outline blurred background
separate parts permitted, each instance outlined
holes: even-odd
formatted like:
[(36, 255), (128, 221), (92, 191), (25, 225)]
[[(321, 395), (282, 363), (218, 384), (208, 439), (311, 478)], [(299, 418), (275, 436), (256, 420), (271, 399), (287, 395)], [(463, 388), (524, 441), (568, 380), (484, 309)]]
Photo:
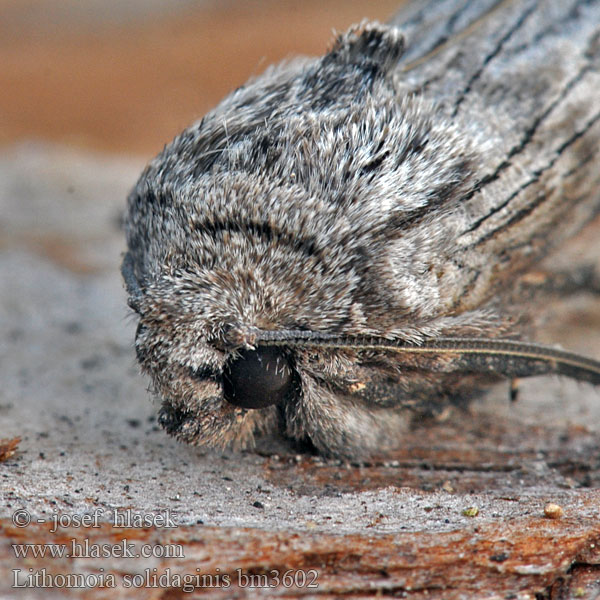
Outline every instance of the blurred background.
[(152, 157), (176, 134), (216, 104), (222, 97), (273, 62), (296, 54), (319, 55), (331, 42), (333, 29), (340, 31), (364, 18), (386, 20), (397, 10), (400, 0), (0, 0), (0, 148), (22, 141), (46, 141), (79, 148)]

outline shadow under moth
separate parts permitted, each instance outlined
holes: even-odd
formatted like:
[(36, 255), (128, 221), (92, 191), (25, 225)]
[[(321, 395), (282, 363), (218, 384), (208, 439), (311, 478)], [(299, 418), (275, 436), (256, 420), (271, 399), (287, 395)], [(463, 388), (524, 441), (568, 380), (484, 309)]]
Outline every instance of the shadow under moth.
[(599, 293), (600, 281), (594, 265), (574, 265), (565, 271), (546, 271), (539, 285), (528, 285), (526, 276), (600, 213), (600, 1), (414, 0), (403, 8), (391, 25), (365, 22), (338, 36), (328, 53), (318, 59), (296, 59), (270, 68), (226, 97), (213, 111), (179, 135), (146, 168), (129, 197), (126, 226), (128, 248), (122, 268), (131, 307), (140, 315), (135, 342), (137, 357), (162, 402), (158, 420), (168, 433), (192, 445), (251, 447), (256, 436), (276, 436), (308, 445), (329, 456), (361, 457), (398, 447), (413, 418), (465, 403), (501, 377), (512, 378), (554, 373), (600, 385), (600, 362), (530, 341), (545, 294), (587, 289)]

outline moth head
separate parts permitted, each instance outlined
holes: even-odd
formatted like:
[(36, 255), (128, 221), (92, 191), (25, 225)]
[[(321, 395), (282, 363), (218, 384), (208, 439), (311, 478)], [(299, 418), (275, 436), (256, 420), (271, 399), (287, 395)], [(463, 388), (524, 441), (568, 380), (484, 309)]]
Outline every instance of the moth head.
[(239, 349), (226, 351), (199, 337), (194, 344), (188, 335), (174, 336), (170, 328), (166, 331), (157, 323), (144, 324), (147, 320), (142, 318), (136, 336), (136, 353), (142, 369), (151, 377), (153, 390), (161, 398), (162, 404), (158, 421), (170, 434), (187, 443), (221, 447), (243, 447), (251, 445), (255, 431), (269, 429), (278, 420), (278, 408), (299, 393), (293, 359), (285, 350), (278, 348)]
[[(122, 269), (129, 295), (129, 304), (140, 316), (135, 343), (137, 357), (143, 371), (151, 377), (152, 388), (163, 402), (158, 421), (171, 434), (188, 443), (222, 447), (226, 446), (243, 447), (251, 444), (255, 431), (275, 430), (284, 406), (288, 403), (297, 401), (302, 392), (293, 352), (282, 346), (255, 345), (256, 329), (238, 323), (245, 314), (235, 311), (236, 306), (248, 307), (248, 300), (237, 296), (235, 279), (221, 278), (219, 286), (213, 281), (203, 283), (204, 275), (193, 280), (174, 272), (153, 281), (141, 280), (133, 270), (130, 257), (126, 255)], [(254, 293), (254, 302), (264, 303), (265, 299)], [(264, 315), (264, 306), (259, 306), (260, 312)], [(240, 293), (249, 291), (248, 285)]]

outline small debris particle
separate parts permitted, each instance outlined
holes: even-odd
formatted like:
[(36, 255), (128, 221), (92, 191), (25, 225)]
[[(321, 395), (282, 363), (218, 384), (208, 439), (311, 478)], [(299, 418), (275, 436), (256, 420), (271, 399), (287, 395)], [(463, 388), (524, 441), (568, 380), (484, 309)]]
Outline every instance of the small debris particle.
[(573, 593), (574, 597), (579, 598), (581, 598), (585, 596), (586, 594), (585, 589), (581, 587), (578, 587), (574, 589)]
[(0, 462), (7, 460), (15, 454), (17, 447), (21, 440), (20, 436), (10, 439), (0, 439)]
[(505, 561), (509, 558), (509, 554), (508, 554), (504, 552), (490, 556), (490, 561), (496, 562), (500, 563)]
[(63, 328), (65, 332), (71, 335), (74, 335), (79, 333), (82, 331), (82, 327), (80, 323), (76, 322), (67, 322), (69, 323), (65, 323)]
[(141, 425), (141, 421), (138, 419), (127, 419), (126, 421), (128, 425), (132, 428), (136, 428), (140, 426)]
[(561, 518), (564, 514), (564, 510), (560, 505), (553, 503), (548, 503), (544, 508), (544, 517), (551, 519), (557, 519)]
[(445, 481), (441, 487), (442, 490), (448, 493), (454, 493), (455, 490), (454, 489), (450, 481), (448, 480), (446, 481)]
[(474, 517), (478, 516), (479, 512), (479, 508), (472, 506), (474, 507), (469, 507), (463, 510), (462, 512), (463, 516), (470, 517)]
[(520, 380), (517, 378), (513, 378), (510, 383), (510, 387), (509, 396), (511, 403), (516, 403), (519, 398), (519, 390)]
[(374, 527), (376, 526), (382, 522), (386, 517), (383, 513), (379, 513), (376, 517), (372, 519), (370, 523), (365, 526), (368, 528)]
[(80, 361), (80, 367), (85, 370), (92, 370), (99, 367), (101, 365), (102, 359), (98, 356), (91, 356)]
[(252, 505), (254, 507), (260, 509), (264, 509), (264, 505), (259, 501), (255, 501)]

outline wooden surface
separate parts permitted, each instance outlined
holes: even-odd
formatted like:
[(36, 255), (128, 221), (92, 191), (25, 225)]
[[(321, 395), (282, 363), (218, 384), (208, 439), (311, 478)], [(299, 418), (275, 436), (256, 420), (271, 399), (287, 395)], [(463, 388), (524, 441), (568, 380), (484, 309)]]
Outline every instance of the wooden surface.
[[(1, 369), (0, 410), (0, 444), (0, 598), (111, 597), (119, 598), (392, 596), (412, 598), (597, 598), (600, 591), (600, 395), (590, 387), (547, 377), (522, 382), (519, 401), (510, 405), (507, 386), (500, 385), (467, 412), (455, 412), (436, 422), (417, 423), (398, 453), (362, 464), (331, 463), (312, 456), (263, 453), (209, 453), (177, 444), (156, 427), (153, 406), (135, 364), (133, 348), (134, 324), (128, 317), (118, 267), (123, 244), (119, 221), (125, 196), (145, 161), (44, 144), (14, 144), (23, 134), (71, 140), (67, 105), (57, 102), (63, 127), (48, 116), (48, 130), (34, 120), (27, 131), (27, 102), (23, 101), (23, 119), (9, 118), (14, 128), (0, 154), (0, 281), (0, 330)], [(600, 310), (597, 296), (583, 295), (553, 302), (543, 341), (560, 343), (567, 348), (600, 357)], [(146, 119), (131, 130), (118, 117), (123, 137), (102, 108), (98, 126), (77, 125), (74, 136), (86, 146), (150, 154), (173, 121), (155, 134)], [(91, 554), (103, 544), (152, 544), (159, 554), (181, 550), (183, 557), (119, 558), (114, 550), (107, 557), (19, 558), (12, 544), (49, 544), (69, 550), (86, 541)], [(13, 586), (43, 572), (50, 576), (114, 574), (117, 588), (108, 590), (92, 584), (86, 589), (60, 586), (60, 580), (44, 590)], [(569, 256), (598, 261), (600, 221), (596, 221), (569, 248)], [(114, 527), (114, 514), (172, 517), (175, 527)], [(213, 586), (185, 593), (173, 575), (213, 575)], [(315, 569), (319, 588), (287, 587), (280, 581), (286, 572), (309, 575)], [(145, 590), (124, 586), (133, 576), (170, 573), (170, 577)], [(99, 527), (73, 525), (73, 517), (97, 514)], [(543, 511), (550, 502), (561, 505), (564, 516), (550, 520)], [(267, 587), (252, 588), (246, 576), (268, 574)], [(22, 526), (19, 510), (31, 514), (32, 524)], [(51, 532), (53, 519), (61, 517), (67, 525)]]

